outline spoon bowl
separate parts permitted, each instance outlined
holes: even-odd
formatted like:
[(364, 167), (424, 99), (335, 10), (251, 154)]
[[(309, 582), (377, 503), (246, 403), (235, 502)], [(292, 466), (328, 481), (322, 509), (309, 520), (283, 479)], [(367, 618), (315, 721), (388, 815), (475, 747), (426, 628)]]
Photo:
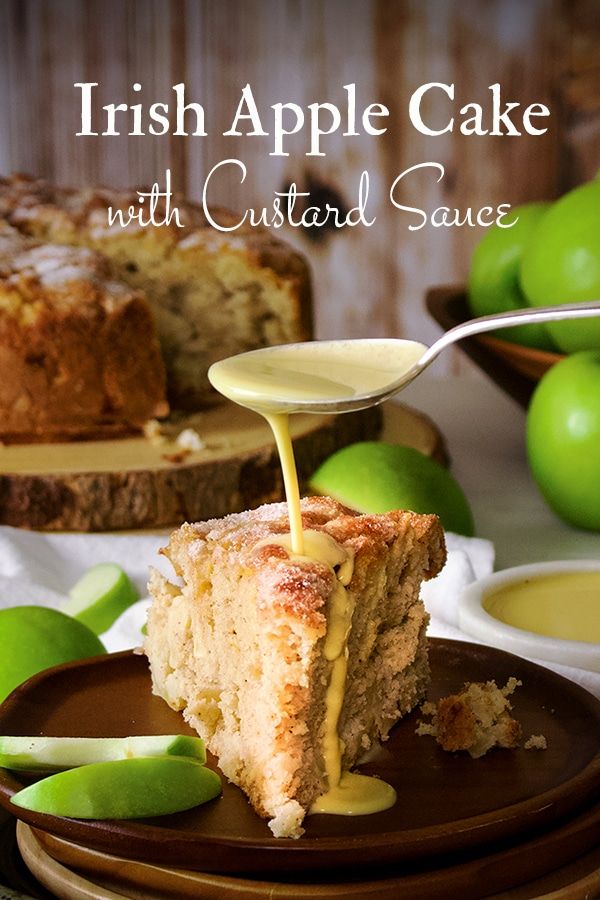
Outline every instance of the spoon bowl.
[(303, 342), (259, 349), (222, 360), (212, 365), (208, 373), (209, 380), (218, 391), (241, 405), (269, 414), (298, 412), (324, 414), (354, 411), (381, 403), (401, 390), (429, 366), (445, 348), (459, 340), (480, 333), (527, 323), (600, 316), (600, 300), (580, 303), (520, 310), (477, 318), (458, 325), (448, 331), (429, 347), (417, 341), (387, 338)]

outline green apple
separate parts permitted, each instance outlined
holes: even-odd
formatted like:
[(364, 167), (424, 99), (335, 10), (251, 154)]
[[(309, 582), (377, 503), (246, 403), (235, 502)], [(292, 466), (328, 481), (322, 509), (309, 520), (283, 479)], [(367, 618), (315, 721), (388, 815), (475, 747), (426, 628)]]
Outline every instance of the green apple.
[(69, 661), (106, 653), (104, 646), (97, 636), (84, 624), (57, 610), (39, 606), (19, 606), (0, 610), (0, 702), (16, 687), (31, 676), (49, 667)]
[(97, 634), (107, 631), (121, 614), (139, 599), (139, 595), (125, 572), (116, 563), (101, 563), (89, 569), (69, 592), (69, 599), (62, 604), (62, 611), (76, 618)]
[(527, 452), (531, 470), (543, 496), (557, 515), (569, 523), (584, 529), (600, 531), (600, 350), (579, 351), (565, 358), (550, 369), (539, 382), (533, 395), (527, 415)]
[(215, 798), (221, 793), (221, 782), (218, 775), (195, 760), (184, 757), (166, 756), (151, 758), (134, 758), (86, 765), (52, 775), (22, 789), (10, 798), (13, 804), (33, 811), (54, 815), (86, 819), (125, 819), (157, 816), (185, 810)]
[(190, 757), (201, 763), (207, 761), (204, 743), (199, 737), (180, 735), (154, 735), (150, 736), (133, 736), (121, 738), (90, 738), (33, 736), (29, 737), (15, 736), (0, 736), (0, 767), (17, 771), (38, 772), (53, 772), (94, 763), (128, 758), (166, 756), (165, 755)]
[[(540, 202), (526, 204), (513, 208), (503, 221), (508, 226), (510, 222), (515, 222), (509, 227), (491, 226), (473, 252), (468, 285), (468, 300), (471, 313), (476, 317), (523, 308), (529, 305), (519, 283), (519, 270), (525, 248), (530, 242), (540, 222), (551, 205)], [(546, 350), (555, 350), (556, 346), (543, 325), (529, 324), (498, 330), (496, 335), (505, 340)]]
[[(593, 181), (572, 190), (557, 201), (540, 222), (533, 238), (524, 251), (521, 267), (521, 284), (531, 306), (556, 305), (571, 302), (600, 299), (600, 181)], [(585, 320), (548, 323), (546, 327), (560, 349), (566, 353), (587, 349), (600, 349), (600, 317)]]
[(310, 489), (318, 494), (327, 495), (360, 512), (367, 513), (383, 513), (398, 509), (405, 509), (421, 513), (436, 513), (447, 530), (471, 536), (474, 532), (473, 517), (466, 497), (456, 481), (444, 467), (415, 449), (404, 446), (373, 441), (355, 443), (336, 452), (319, 467), (310, 480)]

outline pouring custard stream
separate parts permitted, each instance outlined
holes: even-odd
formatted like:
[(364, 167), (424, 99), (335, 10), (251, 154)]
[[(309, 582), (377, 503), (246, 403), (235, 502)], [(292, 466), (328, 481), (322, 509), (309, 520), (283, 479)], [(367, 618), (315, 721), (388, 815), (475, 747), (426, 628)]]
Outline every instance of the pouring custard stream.
[(399, 371), (408, 371), (421, 356), (425, 347), (417, 342), (376, 339), (372, 341), (332, 341), (278, 346), (241, 354), (213, 364), (208, 373), (212, 385), (226, 397), (263, 415), (273, 431), (282, 467), (294, 553), (303, 555), (303, 544), (298, 481), (289, 429), (288, 414), (299, 409), (303, 401), (317, 400), (326, 402), (376, 392), (397, 380)]
[[(379, 779), (342, 771), (343, 747), (339, 738), (338, 725), (344, 699), (348, 652), (347, 643), (352, 621), (353, 605), (345, 587), (352, 578), (352, 561), (348, 553), (327, 534), (316, 531), (303, 532), (298, 480), (289, 428), (289, 413), (294, 411), (295, 403), (307, 399), (329, 400), (376, 391), (397, 380), (399, 368), (410, 369), (423, 351), (422, 345), (407, 341), (405, 358), (399, 361), (397, 349), (391, 361), (384, 341), (374, 340), (371, 352), (365, 353), (364, 341), (358, 353), (353, 342), (314, 342), (304, 345), (284, 346), (240, 355), (215, 363), (209, 371), (209, 378), (214, 387), (228, 398), (261, 414), (268, 422), (273, 432), (281, 463), (290, 523), (290, 537), (284, 535), (277, 539), (297, 559), (307, 558), (325, 563), (337, 572), (335, 589), (330, 602), (324, 655), (332, 664), (326, 696), (326, 712), (322, 750), (329, 788), (313, 805), (311, 812), (345, 815), (374, 813), (388, 808), (395, 802), (396, 794), (392, 787)], [(280, 412), (282, 404), (288, 411)]]

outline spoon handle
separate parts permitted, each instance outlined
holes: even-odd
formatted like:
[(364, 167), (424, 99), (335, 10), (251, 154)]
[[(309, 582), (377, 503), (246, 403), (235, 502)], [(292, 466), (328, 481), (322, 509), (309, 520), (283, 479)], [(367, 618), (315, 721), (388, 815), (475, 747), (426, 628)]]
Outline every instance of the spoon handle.
[(444, 334), (428, 348), (419, 361), (419, 369), (427, 366), (438, 356), (441, 351), (454, 342), (473, 335), (520, 324), (537, 323), (570, 319), (600, 316), (600, 300), (566, 304), (555, 306), (523, 309), (476, 318), (455, 326)]

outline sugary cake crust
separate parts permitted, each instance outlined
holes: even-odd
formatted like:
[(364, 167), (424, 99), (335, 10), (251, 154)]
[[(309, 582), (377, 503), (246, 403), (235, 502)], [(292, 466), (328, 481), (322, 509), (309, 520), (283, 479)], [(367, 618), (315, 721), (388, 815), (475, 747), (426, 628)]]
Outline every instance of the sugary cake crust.
[[(323, 608), (332, 590), (332, 576), (329, 568), (314, 561), (306, 561), (300, 565), (290, 561), (288, 552), (278, 544), (262, 544), (268, 537), (290, 533), (287, 503), (266, 504), (255, 510), (232, 514), (225, 517), (192, 524), (186, 523), (171, 535), (169, 546), (164, 553), (169, 557), (178, 575), (185, 577), (187, 562), (206, 550), (207, 545), (216, 544), (235, 548), (243, 565), (253, 568), (259, 575), (261, 587), (257, 599), (259, 609), (283, 611), (287, 615), (301, 619), (322, 634), (326, 624)], [(445, 546), (443, 534), (436, 516), (426, 516), (404, 511), (395, 511), (380, 515), (362, 515), (327, 497), (310, 497), (302, 500), (302, 518), (304, 530), (322, 530), (354, 554), (365, 567), (381, 556), (382, 549), (402, 535), (428, 548), (428, 560), (423, 572), (423, 578), (431, 578), (440, 571), (445, 561)]]
[[(244, 789), (257, 812), (268, 819), (275, 835), (299, 837), (304, 816), (314, 799), (326, 789), (321, 739), (325, 713), (325, 698), (331, 664), (323, 655), (328, 606), (337, 577), (330, 567), (313, 560), (290, 557), (286, 549), (268, 540), (289, 532), (286, 504), (273, 504), (218, 520), (181, 526), (172, 536), (165, 552), (182, 584), (173, 584), (154, 571), (149, 587), (153, 597), (144, 647), (150, 662), (154, 690), (183, 715), (206, 741), (226, 776)], [(419, 597), (420, 581), (438, 573), (445, 559), (443, 534), (437, 518), (398, 511), (380, 516), (361, 516), (325, 496), (302, 500), (303, 529), (326, 532), (354, 558), (353, 576), (346, 589), (354, 610), (348, 644), (348, 666), (339, 733), (344, 746), (343, 765), (348, 769), (375, 743), (386, 738), (393, 724), (425, 696), (429, 675), (425, 631), (427, 616)]]
[[(182, 228), (175, 224), (142, 227), (135, 219), (124, 229), (117, 223), (109, 227), (107, 210), (140, 209), (137, 192), (100, 189), (68, 189), (22, 175), (0, 178), (0, 216), (25, 234), (54, 243), (83, 246), (101, 251), (108, 259), (112, 275), (133, 289), (145, 291), (155, 316), (168, 378), (169, 398), (173, 407), (192, 409), (220, 399), (210, 386), (206, 376), (209, 366), (218, 359), (261, 346), (310, 339), (312, 326), (310, 275), (303, 257), (262, 229), (245, 225), (230, 233), (220, 232), (209, 224), (201, 208), (177, 195), (171, 203), (178, 208)], [(210, 211), (214, 220), (229, 227), (237, 221), (231, 213), (218, 209)], [(160, 222), (165, 214), (160, 200), (155, 217)]]
[(140, 429), (149, 418), (165, 415), (168, 409), (165, 398), (165, 375), (151, 311), (143, 295), (112, 279), (105, 259), (90, 249), (44, 244), (28, 239), (0, 219), (0, 438), (4, 441), (39, 441), (112, 436)]

